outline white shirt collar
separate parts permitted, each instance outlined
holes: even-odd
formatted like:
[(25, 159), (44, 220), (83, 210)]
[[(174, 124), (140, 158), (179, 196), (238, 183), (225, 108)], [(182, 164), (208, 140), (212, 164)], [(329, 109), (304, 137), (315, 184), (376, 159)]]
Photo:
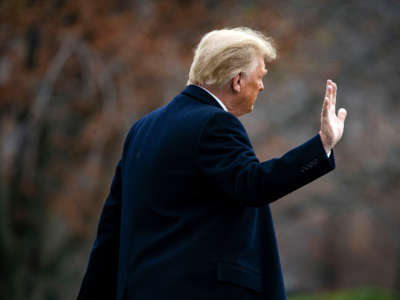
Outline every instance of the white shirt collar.
[(220, 105), (225, 111), (228, 111), (226, 107), (222, 101), (220, 99), (207, 89), (201, 86), (197, 85), (196, 86), (201, 88), (211, 95)]

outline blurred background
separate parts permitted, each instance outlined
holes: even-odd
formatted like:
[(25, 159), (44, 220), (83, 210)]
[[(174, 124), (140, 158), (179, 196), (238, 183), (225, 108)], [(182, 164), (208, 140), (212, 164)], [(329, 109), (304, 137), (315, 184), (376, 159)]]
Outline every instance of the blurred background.
[(293, 298), (306, 294), (305, 299), (333, 299), (333, 295), (347, 299), (395, 299), (391, 292), (400, 290), (400, 137), (399, 64), (400, 42), (400, 2), (395, 0), (333, 1), (302, 0), (294, 1), (225, 1), (87, 0), (83, 1), (47, 0), (2, 0), (0, 7), (0, 299), (75, 299), (83, 277), (101, 209), (108, 192), (124, 139), (132, 123), (150, 111), (167, 103), (184, 88), (194, 48), (204, 33), (216, 28), (246, 26), (257, 29), (274, 38), (279, 52), (278, 60), (267, 67), (269, 72), (264, 81), (265, 90), (260, 94), (254, 112), (242, 118), (260, 161), (277, 157), (316, 134), (319, 129), (319, 118), (326, 80), (331, 79), (338, 83), (337, 105), (349, 111), (343, 139), (335, 149), (337, 170), (272, 204), (272, 208), (287, 292)]

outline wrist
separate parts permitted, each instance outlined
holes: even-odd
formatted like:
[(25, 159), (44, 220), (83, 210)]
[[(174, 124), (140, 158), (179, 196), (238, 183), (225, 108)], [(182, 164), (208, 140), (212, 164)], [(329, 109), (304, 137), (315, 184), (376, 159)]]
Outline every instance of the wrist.
[(329, 144), (326, 137), (325, 136), (322, 132), (323, 131), (319, 131), (319, 133), (323, 147), (327, 155), (329, 154), (333, 147)]

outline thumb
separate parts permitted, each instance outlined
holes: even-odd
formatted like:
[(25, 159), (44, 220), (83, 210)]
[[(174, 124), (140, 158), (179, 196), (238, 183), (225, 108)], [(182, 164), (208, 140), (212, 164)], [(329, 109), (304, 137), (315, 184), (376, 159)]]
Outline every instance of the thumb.
[(342, 108), (340, 108), (338, 112), (338, 117), (340, 121), (344, 122), (346, 118), (347, 114), (347, 113), (346, 109)]

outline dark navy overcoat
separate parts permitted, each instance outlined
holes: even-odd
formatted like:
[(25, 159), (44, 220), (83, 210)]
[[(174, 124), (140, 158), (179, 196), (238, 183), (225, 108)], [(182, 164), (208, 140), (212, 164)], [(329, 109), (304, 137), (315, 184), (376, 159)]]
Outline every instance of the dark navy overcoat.
[(150, 113), (135, 123), (129, 131), (101, 216), (95, 241), (79, 294), (78, 299), (180, 300), (247, 299), (285, 299), (285, 292), (274, 229), (269, 204), (332, 170), (335, 166), (333, 152), (328, 159), (318, 135), (280, 157), (263, 162), (258, 160), (244, 128), (238, 118), (222, 109), (212, 96), (197, 86), (189, 85), (168, 104)]

